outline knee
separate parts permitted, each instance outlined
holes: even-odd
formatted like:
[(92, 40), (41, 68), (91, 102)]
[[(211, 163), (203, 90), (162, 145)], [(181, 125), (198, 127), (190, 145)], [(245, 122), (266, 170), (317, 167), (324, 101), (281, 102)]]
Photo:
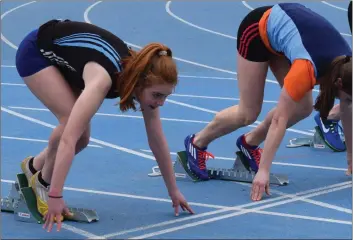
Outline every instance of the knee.
[(257, 109), (247, 109), (243, 108), (239, 105), (235, 107), (237, 107), (237, 111), (222, 111), (217, 113), (214, 120), (217, 122), (222, 123), (232, 123), (232, 122), (237, 125), (239, 124), (243, 126), (246, 126), (251, 124), (255, 122), (261, 110), (261, 108)]
[(49, 140), (48, 144), (51, 149), (57, 149), (60, 142), (61, 137), (64, 131), (68, 118), (69, 117), (63, 117), (59, 118), (59, 123), (53, 131), (49, 139)]
[(77, 151), (80, 151), (88, 146), (90, 139), (90, 131), (88, 130), (84, 132), (83, 135), (82, 135), (77, 143)]
[(244, 120), (243, 125), (246, 126), (253, 124), (257, 119), (257, 118), (259, 114), (251, 113), (250, 114), (246, 114)]
[(242, 117), (243, 123), (243, 125), (246, 126), (253, 124), (257, 119), (261, 111), (261, 109), (245, 109), (240, 111), (241, 115), (242, 113), (243, 119)]
[(65, 127), (65, 124), (61, 124), (61, 122), (53, 131), (51, 135), (50, 136), (48, 143), (48, 147), (51, 149), (57, 149), (62, 135)]

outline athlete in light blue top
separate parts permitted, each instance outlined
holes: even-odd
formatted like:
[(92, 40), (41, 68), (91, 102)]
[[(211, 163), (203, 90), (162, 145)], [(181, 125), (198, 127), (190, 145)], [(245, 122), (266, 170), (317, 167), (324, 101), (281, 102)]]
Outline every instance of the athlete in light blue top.
[[(281, 3), (273, 6), (267, 6), (256, 8), (245, 17), (238, 28), (237, 45), (238, 52), (237, 61), (237, 76), (240, 95), (239, 105), (230, 107), (216, 114), (212, 122), (198, 133), (187, 136), (184, 141), (185, 149), (188, 155), (188, 164), (191, 171), (199, 178), (205, 180), (209, 179), (205, 160), (214, 156), (206, 151), (209, 144), (216, 139), (255, 122), (261, 110), (267, 73), (270, 68), (282, 89), (277, 106), (267, 114), (266, 118), (252, 131), (239, 137), (235, 143), (245, 156), (251, 168), (256, 174), (253, 183), (251, 198), (256, 201), (261, 199), (263, 192), (269, 193), (269, 176), (270, 168), (276, 152), (284, 136), (286, 129), (310, 115), (313, 109), (312, 89), (316, 85), (320, 85), (320, 93), (314, 106), (325, 120), (334, 103), (335, 98), (340, 98), (343, 127), (347, 144), (347, 157), (348, 163), (352, 161), (351, 154), (352, 150), (351, 133), (352, 122), (351, 117), (352, 75), (351, 48), (341, 35), (327, 19), (299, 3)], [(258, 146), (264, 141), (264, 150)]]

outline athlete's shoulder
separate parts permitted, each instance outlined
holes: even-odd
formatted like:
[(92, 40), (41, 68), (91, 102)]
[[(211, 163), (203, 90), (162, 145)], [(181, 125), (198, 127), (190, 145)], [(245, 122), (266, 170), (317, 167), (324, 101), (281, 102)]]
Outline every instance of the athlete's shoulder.
[(284, 10), (295, 10), (293, 9), (302, 10), (311, 10), (304, 5), (300, 3), (288, 2), (282, 2), (284, 3), (280, 3), (276, 4), (276, 5)]

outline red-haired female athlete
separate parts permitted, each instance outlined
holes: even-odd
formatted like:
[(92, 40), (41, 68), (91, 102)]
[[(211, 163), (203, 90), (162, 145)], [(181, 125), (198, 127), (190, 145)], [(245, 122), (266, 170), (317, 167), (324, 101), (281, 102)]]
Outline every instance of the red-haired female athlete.
[(119, 105), (121, 110), (136, 109), (136, 101), (140, 104), (145, 122), (149, 145), (158, 163), (177, 215), (180, 207), (193, 213), (177, 186), (166, 139), (162, 131), (159, 109), (164, 103), (167, 96), (171, 94), (177, 83), (177, 68), (172, 56), (172, 51), (167, 47), (158, 43), (147, 44), (139, 53), (129, 49), (123, 41), (111, 33), (94, 25), (80, 22), (69, 21), (51, 20), (27, 35), (21, 43), (16, 55), (16, 64), (18, 72), (34, 95), (57, 117), (59, 123), (50, 136), (48, 145), (38, 156), (25, 158), (22, 162), (21, 167), (36, 195), (38, 211), (46, 218), (45, 226), (50, 232), (55, 218), (59, 229), (64, 215), (69, 213), (62, 197), (64, 183), (75, 155), (84, 149), (89, 144), (90, 130), (90, 121), (106, 98), (121, 98)]

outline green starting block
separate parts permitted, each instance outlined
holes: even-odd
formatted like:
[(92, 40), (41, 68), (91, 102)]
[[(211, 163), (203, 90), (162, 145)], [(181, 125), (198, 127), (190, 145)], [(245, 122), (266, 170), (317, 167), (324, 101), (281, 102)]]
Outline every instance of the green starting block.
[[(252, 183), (253, 179), (255, 176), (255, 172), (251, 171), (250, 167), (244, 159), (245, 157), (242, 152), (239, 151), (236, 158), (232, 168), (208, 168), (208, 174), (210, 179), (217, 180), (222, 180), (231, 181)], [(187, 162), (187, 154), (184, 150), (177, 153), (177, 158), (173, 165), (174, 170), (175, 174), (177, 180), (183, 180), (187, 181), (198, 182), (202, 181), (189, 169)], [(274, 174), (270, 173), (270, 184), (279, 185), (288, 185), (289, 181), (287, 176), (282, 174)], [(152, 177), (161, 176), (161, 173), (158, 166), (152, 168), (152, 173), (147, 174)]]
[[(287, 148), (307, 147), (311, 147), (312, 149), (319, 150), (331, 151), (338, 152), (342, 152), (330, 146), (324, 139), (324, 137), (321, 131), (317, 125), (315, 129), (314, 135), (312, 137), (294, 138), (289, 140), (289, 144), (286, 145)], [(341, 138), (344, 143), (344, 138), (343, 133), (340, 133)], [(347, 149), (345, 149), (341, 151), (345, 151)]]
[[(37, 204), (35, 195), (31, 187), (29, 187), (27, 179), (24, 173), (20, 173), (22, 174), (17, 174), (17, 178), (16, 182), (12, 184), (10, 192), (8, 196), (1, 199), (1, 212), (7, 212), (14, 213), (14, 217), (17, 221), (34, 223), (43, 224), (44, 222), (43, 218), (37, 209)], [(97, 214), (94, 210), (72, 207), (68, 207), (71, 213), (73, 213), (73, 217), (65, 217), (64, 221), (66, 220), (70, 221), (91, 223), (90, 222), (99, 221), (99, 218)]]

